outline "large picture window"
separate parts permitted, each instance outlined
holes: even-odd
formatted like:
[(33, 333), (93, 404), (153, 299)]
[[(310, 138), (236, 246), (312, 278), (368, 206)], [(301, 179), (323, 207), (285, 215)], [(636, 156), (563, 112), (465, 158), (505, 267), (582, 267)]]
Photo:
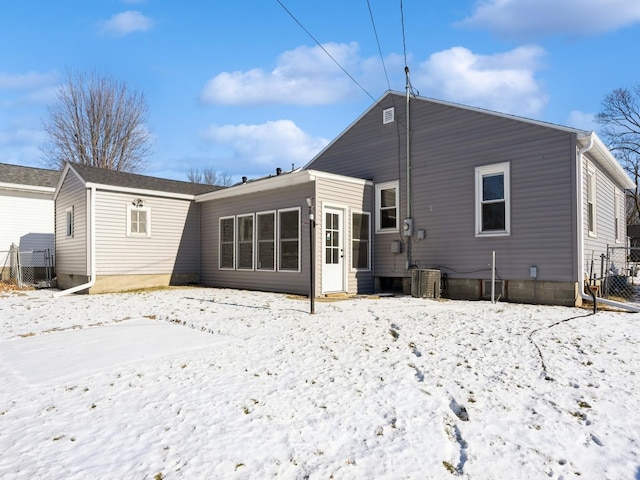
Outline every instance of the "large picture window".
[(220, 219), (220, 225), (219, 238), (220, 242), (219, 247), (219, 269), (234, 269), (235, 235), (235, 217), (225, 217)]
[(279, 262), (278, 269), (288, 271), (299, 271), (300, 261), (299, 262), (300, 252), (300, 208), (290, 210), (282, 210), (278, 212), (279, 218)]
[(252, 213), (251, 215), (237, 216), (237, 269), (253, 270), (253, 265), (254, 225), (254, 218)]
[(510, 235), (510, 166), (508, 162), (476, 168), (476, 235), (480, 236), (489, 235)]
[(398, 231), (399, 206), (399, 194), (398, 181), (377, 184), (375, 188), (376, 200), (376, 232), (380, 233), (389, 232), (394, 232)]
[(275, 270), (275, 212), (257, 213), (257, 270)]
[(370, 214), (366, 213), (352, 212), (352, 241), (351, 264), (352, 269), (357, 270), (370, 270)]

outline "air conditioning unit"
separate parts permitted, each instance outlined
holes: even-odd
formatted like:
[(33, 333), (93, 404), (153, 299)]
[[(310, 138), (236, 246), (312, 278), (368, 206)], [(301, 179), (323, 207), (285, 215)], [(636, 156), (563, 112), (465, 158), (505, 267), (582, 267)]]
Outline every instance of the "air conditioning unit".
[(440, 282), (441, 274), (440, 270), (430, 269), (412, 269), (411, 288), (411, 293), (412, 297), (425, 298), (431, 298), (435, 299), (440, 298)]

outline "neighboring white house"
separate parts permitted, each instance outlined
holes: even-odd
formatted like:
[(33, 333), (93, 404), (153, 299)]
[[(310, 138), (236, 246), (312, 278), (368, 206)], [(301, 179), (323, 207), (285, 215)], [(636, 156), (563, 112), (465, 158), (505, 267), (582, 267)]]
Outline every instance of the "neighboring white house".
[(60, 177), (59, 171), (20, 166), (0, 163), (0, 216), (2, 228), (0, 228), (0, 252), (10, 250), (12, 243), (19, 247), (21, 251), (42, 250), (49, 249), (52, 253), (54, 249), (54, 204), (53, 197), (57, 183)]

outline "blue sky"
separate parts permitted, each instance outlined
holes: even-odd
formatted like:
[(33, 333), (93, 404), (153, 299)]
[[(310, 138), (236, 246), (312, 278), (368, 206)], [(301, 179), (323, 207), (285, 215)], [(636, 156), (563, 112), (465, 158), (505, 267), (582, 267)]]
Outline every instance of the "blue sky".
[(169, 0), (57, 1), (4, 2), (0, 8), (0, 162), (43, 167), (40, 146), (45, 139), (41, 121), (54, 97), (65, 70), (104, 72), (142, 91), (148, 100), (154, 143), (146, 174), (184, 180), (189, 168), (212, 168), (235, 177), (254, 177), (274, 172), (276, 167), (302, 166), (388, 90), (405, 91), (405, 54), (413, 87), (423, 96), (485, 108), (584, 129), (598, 129), (592, 120), (606, 94), (619, 87), (630, 87), (640, 82), (640, 0), (387, 0), (279, 0), (343, 68), (339, 68), (276, 0), (174, 2)]

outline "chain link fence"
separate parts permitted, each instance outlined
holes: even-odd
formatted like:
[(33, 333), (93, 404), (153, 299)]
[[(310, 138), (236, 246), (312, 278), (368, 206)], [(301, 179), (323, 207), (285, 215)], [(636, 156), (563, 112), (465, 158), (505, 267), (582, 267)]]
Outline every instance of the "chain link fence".
[(601, 290), (600, 295), (604, 298), (620, 301), (628, 303), (640, 304), (640, 248), (636, 247), (613, 247), (609, 246), (607, 249), (607, 254), (601, 256), (601, 277), (600, 284)]
[(54, 273), (54, 259), (53, 255), (49, 249), (43, 250), (19, 251), (17, 247), (13, 246), (9, 251), (0, 251), (0, 283), (7, 285), (15, 286), (20, 289), (32, 287), (37, 288), (46, 288), (50, 287)]

